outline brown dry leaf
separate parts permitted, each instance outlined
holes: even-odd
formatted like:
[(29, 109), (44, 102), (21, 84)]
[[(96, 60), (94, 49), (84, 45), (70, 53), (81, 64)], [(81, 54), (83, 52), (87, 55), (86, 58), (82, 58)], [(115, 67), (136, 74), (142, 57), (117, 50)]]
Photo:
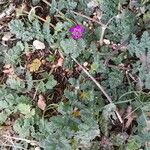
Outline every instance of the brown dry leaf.
[(41, 95), (39, 95), (39, 99), (38, 100), (37, 105), (41, 110), (45, 110), (46, 106), (46, 104), (43, 96)]
[(38, 59), (34, 59), (32, 63), (28, 65), (28, 67), (30, 71), (30, 72), (34, 72), (38, 70), (42, 64), (42, 62)]
[(33, 45), (35, 48), (36, 49), (45, 49), (45, 44), (40, 41), (36, 40), (34, 42), (33, 40)]
[(6, 64), (4, 67), (3, 73), (11, 75), (14, 74), (14, 71), (10, 64)]
[(63, 66), (64, 59), (63, 58), (59, 58), (57, 62), (56, 66), (59, 67)]
[(136, 117), (135, 113), (132, 111), (132, 107), (130, 106), (129, 105), (126, 111), (127, 114), (125, 118), (127, 119), (127, 123), (126, 121), (125, 126), (126, 129), (129, 128), (129, 127), (132, 123), (133, 121)]

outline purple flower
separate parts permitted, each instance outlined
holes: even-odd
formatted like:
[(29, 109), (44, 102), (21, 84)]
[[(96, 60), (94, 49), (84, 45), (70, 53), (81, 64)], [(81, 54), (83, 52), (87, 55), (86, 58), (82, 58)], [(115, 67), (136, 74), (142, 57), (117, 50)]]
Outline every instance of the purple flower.
[(75, 26), (70, 28), (70, 30), (69, 30), (71, 33), (72, 38), (76, 40), (82, 38), (83, 34), (85, 31), (85, 30), (81, 25), (77, 25)]

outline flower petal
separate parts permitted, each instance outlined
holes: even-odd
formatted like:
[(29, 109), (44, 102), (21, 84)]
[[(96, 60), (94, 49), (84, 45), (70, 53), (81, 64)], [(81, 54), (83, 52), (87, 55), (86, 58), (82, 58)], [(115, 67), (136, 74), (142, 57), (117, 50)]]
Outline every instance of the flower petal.
[(78, 31), (83, 33), (85, 31), (84, 27), (80, 25), (76, 25), (76, 27), (75, 27)]
[(73, 33), (75, 28), (76, 27), (72, 27), (68, 30), (72, 33)]

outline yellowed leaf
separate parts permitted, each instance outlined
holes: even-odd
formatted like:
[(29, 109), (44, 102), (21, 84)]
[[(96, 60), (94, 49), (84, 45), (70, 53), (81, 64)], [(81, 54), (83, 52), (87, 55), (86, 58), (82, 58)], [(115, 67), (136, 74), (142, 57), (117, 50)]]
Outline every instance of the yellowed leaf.
[(72, 113), (73, 116), (76, 117), (80, 117), (81, 113), (80, 115), (80, 110), (79, 110), (76, 108), (75, 108)]
[(39, 59), (34, 59), (32, 63), (28, 65), (28, 67), (30, 71), (30, 72), (34, 72), (38, 70), (40, 67), (42, 63)]
[(46, 106), (46, 104), (43, 96), (41, 95), (39, 95), (39, 97), (37, 105), (41, 110), (45, 110)]

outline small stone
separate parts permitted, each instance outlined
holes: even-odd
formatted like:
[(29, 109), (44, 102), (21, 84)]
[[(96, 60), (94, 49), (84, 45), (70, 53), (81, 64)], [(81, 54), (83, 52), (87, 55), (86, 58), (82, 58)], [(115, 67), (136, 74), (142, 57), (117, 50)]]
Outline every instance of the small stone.
[(106, 45), (110, 45), (111, 44), (110, 40), (106, 39), (103, 40), (103, 41)]
[(36, 49), (45, 49), (45, 44), (40, 41), (36, 40), (34, 42), (33, 40), (33, 45), (35, 48)]
[(35, 150), (41, 150), (41, 148), (40, 147), (36, 147)]
[(84, 62), (83, 65), (85, 68), (88, 64), (88, 62)]
[(2, 38), (3, 41), (9, 41), (11, 38), (12, 36), (13, 35), (9, 32), (5, 34)]

